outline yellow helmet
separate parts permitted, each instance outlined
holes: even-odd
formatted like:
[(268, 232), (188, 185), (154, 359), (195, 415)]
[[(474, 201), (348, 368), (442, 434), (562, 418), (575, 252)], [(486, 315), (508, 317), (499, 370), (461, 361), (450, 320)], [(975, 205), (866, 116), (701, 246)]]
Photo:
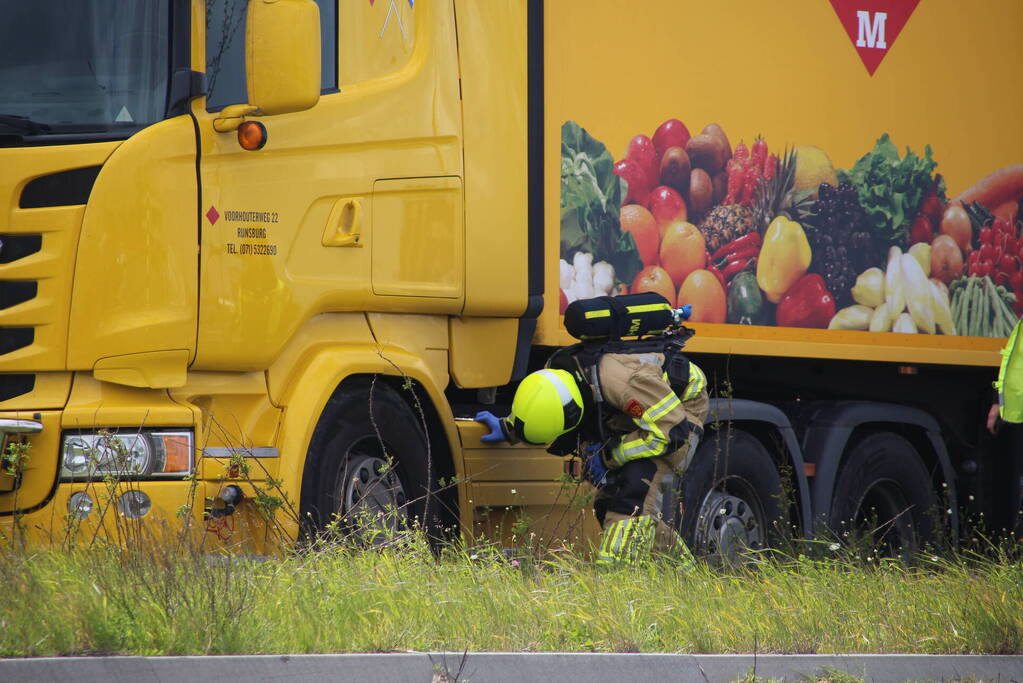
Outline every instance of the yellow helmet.
[(532, 444), (546, 444), (576, 427), (582, 421), (583, 403), (581, 393), (573, 376), (568, 371), (544, 369), (531, 373), (522, 380), (514, 396), (509, 420), (517, 436)]

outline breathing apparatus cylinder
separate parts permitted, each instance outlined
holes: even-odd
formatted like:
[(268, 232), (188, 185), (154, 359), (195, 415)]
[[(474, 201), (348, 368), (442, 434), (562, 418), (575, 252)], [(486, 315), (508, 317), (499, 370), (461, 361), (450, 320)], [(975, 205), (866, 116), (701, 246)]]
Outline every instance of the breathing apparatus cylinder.
[(662, 332), (689, 317), (690, 309), (688, 305), (675, 310), (661, 294), (651, 292), (611, 297), (609, 296), (576, 300), (566, 308), (564, 320), (566, 330), (575, 338), (583, 341), (648, 335)]

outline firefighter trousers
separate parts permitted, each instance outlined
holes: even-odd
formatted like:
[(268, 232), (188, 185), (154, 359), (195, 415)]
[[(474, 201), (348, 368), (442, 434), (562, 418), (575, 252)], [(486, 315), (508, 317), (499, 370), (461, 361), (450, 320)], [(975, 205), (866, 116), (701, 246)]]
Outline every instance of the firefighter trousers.
[(698, 435), (694, 433), (684, 447), (669, 455), (634, 460), (609, 473), (607, 483), (599, 488), (594, 503), (594, 512), (603, 530), (601, 542), (596, 559), (598, 564), (631, 563), (650, 555), (652, 551), (679, 555), (684, 562), (692, 561), (692, 555), (673, 526), (679, 511), (670, 509), (674, 502), (673, 491), (681, 474), (689, 463), (698, 442)]

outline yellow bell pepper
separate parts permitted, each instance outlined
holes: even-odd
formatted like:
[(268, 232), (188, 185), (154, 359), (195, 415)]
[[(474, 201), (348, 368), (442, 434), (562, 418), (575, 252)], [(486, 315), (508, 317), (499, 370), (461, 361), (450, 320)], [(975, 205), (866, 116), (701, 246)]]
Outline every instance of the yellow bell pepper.
[(800, 224), (783, 216), (778, 216), (771, 223), (766, 232), (758, 260), (756, 274), (757, 282), (770, 302), (778, 303), (786, 292), (809, 268), (811, 261), (811, 249), (804, 231)]

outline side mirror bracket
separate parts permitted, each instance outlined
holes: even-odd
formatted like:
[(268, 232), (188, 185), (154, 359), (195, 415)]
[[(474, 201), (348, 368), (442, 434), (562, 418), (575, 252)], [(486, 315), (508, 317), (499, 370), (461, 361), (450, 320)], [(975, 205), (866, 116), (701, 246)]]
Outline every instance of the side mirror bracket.
[(248, 104), (236, 104), (225, 107), (213, 121), (214, 130), (223, 133), (235, 131), (245, 121), (247, 116), (257, 113), (259, 111), (258, 107)]

